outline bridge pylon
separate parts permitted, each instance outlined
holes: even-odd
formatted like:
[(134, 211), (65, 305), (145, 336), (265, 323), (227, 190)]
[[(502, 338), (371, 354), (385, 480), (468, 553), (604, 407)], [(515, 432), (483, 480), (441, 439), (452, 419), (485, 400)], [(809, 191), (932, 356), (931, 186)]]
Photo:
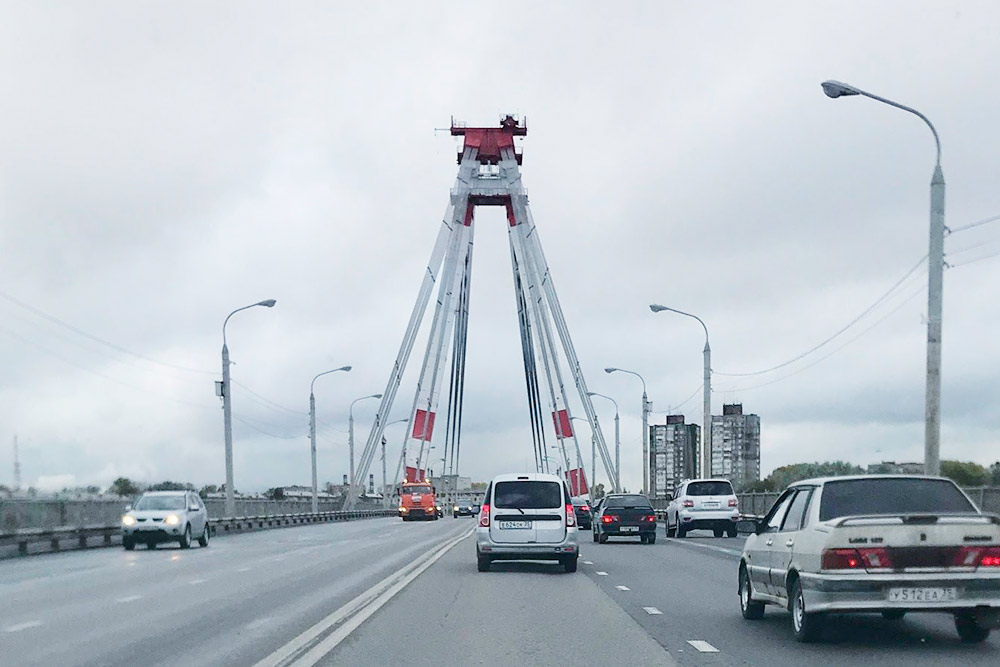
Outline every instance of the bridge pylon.
[[(563, 472), (576, 496), (589, 494), (579, 443), (573, 427), (565, 371), (575, 389), (605, 469), (614, 489), (621, 486), (595, 412), (529, 206), (520, 171), (523, 156), (516, 150), (515, 139), (527, 135), (526, 123), (509, 114), (494, 128), (475, 128), (451, 121), (451, 135), (464, 137), (458, 157), (458, 172), (415, 304), (371, 430), (352, 479), (345, 507), (353, 508), (380, 443), (425, 314), (436, 286), (437, 297), (414, 398), (411, 406), (404, 450), (416, 455), (416, 470), (422, 469), (435, 432), (446, 368), (450, 366), (445, 435), (445, 470), (457, 475), (459, 461), (467, 331), (474, 237), (474, 216), (477, 206), (496, 206), (505, 208), (521, 341), (536, 471), (549, 473), (553, 468), (547, 455), (547, 435), (555, 436)], [(570, 443), (576, 457), (575, 468), (566, 444)]]

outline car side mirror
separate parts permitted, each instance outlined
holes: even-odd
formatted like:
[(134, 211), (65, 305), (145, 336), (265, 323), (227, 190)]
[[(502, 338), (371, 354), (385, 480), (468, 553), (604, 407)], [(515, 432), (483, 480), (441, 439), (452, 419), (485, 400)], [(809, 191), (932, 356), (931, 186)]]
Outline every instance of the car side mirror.
[(744, 519), (745, 520), (740, 520), (735, 523), (735, 527), (738, 534), (743, 535), (757, 534), (759, 525), (758, 522), (754, 520)]

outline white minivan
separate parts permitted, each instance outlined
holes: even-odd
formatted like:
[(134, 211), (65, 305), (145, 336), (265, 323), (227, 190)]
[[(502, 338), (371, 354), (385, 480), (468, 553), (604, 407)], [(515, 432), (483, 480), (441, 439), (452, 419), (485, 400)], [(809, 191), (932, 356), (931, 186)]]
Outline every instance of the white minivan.
[(495, 477), (488, 486), (478, 517), (476, 551), (479, 572), (488, 571), (493, 560), (553, 560), (561, 562), (566, 572), (576, 572), (579, 553), (578, 532), (575, 513), (569, 490), (564, 482), (556, 475), (540, 473), (506, 474)]

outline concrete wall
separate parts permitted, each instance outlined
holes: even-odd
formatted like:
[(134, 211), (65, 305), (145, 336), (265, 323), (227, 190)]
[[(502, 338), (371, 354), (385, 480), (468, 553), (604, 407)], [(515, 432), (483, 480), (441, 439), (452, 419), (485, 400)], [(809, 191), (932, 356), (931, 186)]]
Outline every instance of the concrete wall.
[[(83, 500), (29, 499), (0, 499), (0, 532), (9, 532), (20, 529), (33, 528), (51, 528), (69, 526), (114, 525), (119, 521), (125, 507), (132, 500), (123, 498), (117, 499)], [(236, 516), (270, 516), (311, 512), (311, 500), (293, 500), (273, 501), (261, 499), (236, 499)], [(204, 500), (210, 517), (224, 517), (224, 499), (212, 499)], [(341, 500), (325, 501), (319, 503), (319, 512), (341, 510)], [(359, 502), (356, 509), (372, 509), (381, 507)]]

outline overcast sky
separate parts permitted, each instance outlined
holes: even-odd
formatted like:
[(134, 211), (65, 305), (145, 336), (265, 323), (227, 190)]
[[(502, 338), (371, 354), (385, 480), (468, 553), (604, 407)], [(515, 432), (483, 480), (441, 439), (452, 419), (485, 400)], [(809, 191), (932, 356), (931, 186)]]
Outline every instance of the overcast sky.
[[(446, 131), (450, 117), (492, 127), (506, 111), (528, 117), (522, 177), (588, 385), (621, 405), (623, 483), (641, 487), (640, 383), (632, 376), (602, 372), (608, 365), (644, 374), (658, 424), (701, 385), (703, 332), (694, 320), (647, 309), (655, 301), (701, 315), (710, 329), (715, 375), (713, 410), (734, 401), (762, 417), (762, 471), (797, 461), (844, 459), (859, 463), (923, 460), (926, 270), (922, 265), (879, 306), (827, 346), (776, 372), (744, 378), (721, 375), (770, 368), (814, 347), (864, 312), (926, 254), (933, 139), (915, 116), (863, 98), (827, 99), (819, 83), (835, 78), (922, 110), (939, 129), (947, 188), (946, 224), (954, 228), (1000, 214), (1000, 40), (1000, 6), (993, 2), (711, 3), (200, 3), (3, 3), (0, 18), (0, 483), (11, 482), (11, 438), (20, 436), (24, 486), (106, 485), (116, 476), (219, 484), (224, 480), (223, 417), (213, 384), (220, 376), (221, 324), (230, 310), (262, 299), (277, 298), (277, 307), (240, 312), (226, 329), (232, 356), (236, 487), (244, 491), (309, 481), (308, 394), (312, 375), (348, 363), (355, 368), (317, 381), (320, 481), (338, 481), (347, 470), (347, 408), (351, 399), (384, 390), (456, 174), (455, 141)], [(499, 209), (477, 212), (461, 472), (478, 480), (533, 464), (505, 222)], [(944, 306), (942, 457), (989, 463), (1000, 458), (1000, 302), (1000, 221), (948, 237)], [(423, 347), (419, 341), (390, 419), (407, 417)], [(357, 441), (365, 442), (377, 401), (356, 405)], [(398, 424), (387, 431), (391, 471), (404, 432)], [(679, 409), (690, 421), (701, 423), (700, 393)], [(611, 404), (596, 403), (608, 441), (613, 441)]]

